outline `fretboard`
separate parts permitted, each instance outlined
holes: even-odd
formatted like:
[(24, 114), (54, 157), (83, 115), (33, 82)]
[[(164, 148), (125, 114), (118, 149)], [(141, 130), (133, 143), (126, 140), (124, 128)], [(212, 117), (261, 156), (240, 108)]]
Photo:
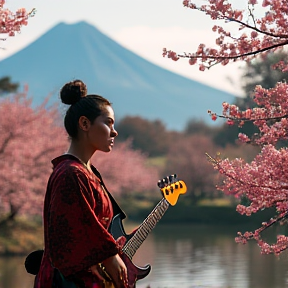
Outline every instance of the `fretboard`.
[(132, 258), (145, 239), (146, 239), (148, 235), (156, 225), (157, 223), (162, 217), (168, 208), (170, 206), (168, 202), (164, 197), (155, 207), (139, 227), (135, 233), (127, 242), (124, 246), (122, 250), (132, 261)]

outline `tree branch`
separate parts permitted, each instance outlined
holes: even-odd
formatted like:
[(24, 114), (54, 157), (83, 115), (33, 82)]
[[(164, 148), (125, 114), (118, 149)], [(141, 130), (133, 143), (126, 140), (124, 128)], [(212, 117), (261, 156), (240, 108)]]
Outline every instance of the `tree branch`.
[[(252, 56), (270, 50), (283, 46), (284, 46), (288, 44), (288, 40), (280, 43), (275, 44), (264, 48), (246, 53), (233, 56), (216, 56), (208, 55), (202, 56), (204, 55), (193, 55), (193, 56), (189, 54), (177, 54), (178, 57), (184, 58), (197, 59), (201, 59), (206, 58), (216, 60), (234, 60), (245, 57), (250, 56)], [(220, 63), (221, 61), (217, 62)]]

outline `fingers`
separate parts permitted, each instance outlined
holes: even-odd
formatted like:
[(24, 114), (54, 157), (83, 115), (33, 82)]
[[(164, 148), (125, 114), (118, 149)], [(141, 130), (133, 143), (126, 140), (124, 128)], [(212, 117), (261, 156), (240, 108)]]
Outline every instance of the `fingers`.
[(118, 254), (104, 260), (103, 263), (104, 267), (105, 267), (107, 272), (112, 279), (115, 284), (116, 288), (124, 288), (128, 287), (128, 282), (127, 269), (125, 264), (121, 258)]
[(101, 269), (98, 265), (94, 265), (89, 268), (91, 269), (89, 269), (92, 274), (96, 276), (101, 280), (103, 281), (105, 280), (104, 278), (99, 271), (99, 269)]
[(121, 284), (122, 282), (123, 287), (128, 287), (128, 278), (127, 271), (128, 270), (124, 269), (120, 272), (119, 277)]
[(128, 288), (128, 281), (127, 270), (125, 269), (119, 269), (117, 274), (115, 275), (111, 275), (116, 288)]

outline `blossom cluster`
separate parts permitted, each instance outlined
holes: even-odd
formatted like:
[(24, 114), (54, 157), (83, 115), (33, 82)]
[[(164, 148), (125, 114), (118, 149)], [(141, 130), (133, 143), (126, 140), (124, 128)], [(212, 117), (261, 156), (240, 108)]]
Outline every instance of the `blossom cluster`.
[(235, 238), (236, 243), (239, 243), (246, 244), (248, 240), (252, 239), (256, 240), (258, 245), (261, 249), (261, 253), (264, 254), (269, 254), (273, 253), (278, 256), (279, 255), (285, 250), (287, 249), (288, 245), (288, 237), (284, 235), (277, 235), (277, 239), (275, 244), (269, 244), (261, 238), (261, 233), (268, 228), (278, 222), (280, 222), (287, 219), (287, 212), (281, 214), (277, 217), (275, 219), (271, 219), (267, 222), (263, 222), (261, 227), (253, 232), (250, 232), (246, 231), (246, 232), (242, 234), (243, 233), (238, 232), (238, 237)]
[[(261, 52), (263, 58), (269, 51), (273, 51), (288, 44), (287, 22), (288, 10), (286, 0), (276, 0), (278, 1), (266, 0), (262, 0), (262, 6), (265, 10), (263, 17), (257, 19), (253, 13), (249, 13), (244, 20), (245, 11), (234, 9), (230, 3), (226, 0), (208, 0), (209, 4), (203, 5), (198, 7), (193, 0), (183, 0), (184, 7), (203, 12), (213, 20), (222, 20), (226, 23), (237, 23), (242, 34), (238, 36), (239, 30), (235, 36), (231, 31), (225, 30), (222, 26), (214, 25), (211, 30), (219, 34), (215, 40), (216, 48), (210, 48), (205, 46), (205, 44), (200, 44), (195, 52), (191, 53), (185, 52), (183, 55), (176, 52), (165, 48), (163, 50), (163, 56), (176, 61), (182, 58), (188, 58), (190, 66), (199, 63), (199, 69), (202, 71), (219, 63), (226, 65), (230, 62), (241, 60), (245, 60), (249, 61)], [(255, 10), (259, 5), (257, 0), (248, 0), (248, 7), (250, 12)], [(287, 64), (282, 68), (287, 70)]]
[(0, 34), (6, 34), (9, 36), (14, 36), (16, 32), (20, 32), (22, 26), (26, 26), (28, 22), (28, 18), (34, 16), (35, 12), (35, 9), (29, 12), (27, 12), (25, 8), (21, 8), (16, 11), (17, 12), (12, 12), (8, 9), (4, 8), (5, 0), (0, 0), (0, 19), (1, 23), (0, 28)]
[(283, 243), (284, 238), (279, 236), (276, 244), (270, 245), (261, 239), (260, 232), (269, 227), (280, 219), (286, 218), (288, 209), (288, 168), (286, 164), (288, 160), (288, 149), (285, 147), (277, 150), (274, 145), (264, 145), (261, 151), (251, 163), (246, 163), (242, 158), (237, 158), (233, 160), (225, 159), (212, 159), (214, 167), (218, 172), (224, 176), (223, 183), (216, 188), (228, 195), (232, 195), (240, 200), (243, 197), (249, 201), (248, 205), (238, 204), (236, 211), (243, 215), (250, 216), (253, 214), (268, 208), (276, 207), (276, 214), (275, 219), (271, 219), (269, 223), (263, 223), (263, 227), (252, 232), (247, 232), (243, 234), (239, 233), (239, 237), (235, 238), (237, 242), (245, 244), (250, 239), (255, 239), (261, 248), (262, 253), (280, 253), (278, 249), (281, 242), (282, 251), (288, 248), (288, 241), (284, 241), (285, 245)]
[[(218, 115), (209, 110), (208, 112), (214, 121), (218, 118), (216, 117), (226, 118), (229, 125), (237, 124), (241, 127), (246, 121), (253, 121), (254, 125), (257, 126), (260, 132), (257, 139), (254, 142), (259, 145), (264, 144), (275, 144), (280, 140), (287, 139), (288, 135), (288, 100), (287, 102), (288, 85), (284, 82), (278, 82), (274, 88), (268, 89), (264, 89), (259, 85), (255, 87), (254, 94), (254, 101), (257, 105), (257, 107), (247, 109), (242, 111), (234, 104), (230, 104), (226, 102), (222, 103), (223, 110), (222, 111), (222, 115)], [(240, 133), (238, 138), (243, 142), (249, 143), (251, 140), (247, 135)]]

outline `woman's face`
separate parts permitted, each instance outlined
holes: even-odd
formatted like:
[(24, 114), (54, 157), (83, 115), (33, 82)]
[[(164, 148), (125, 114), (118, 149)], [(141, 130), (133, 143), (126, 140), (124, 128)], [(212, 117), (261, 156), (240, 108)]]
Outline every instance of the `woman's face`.
[(88, 133), (88, 138), (90, 143), (96, 151), (97, 150), (105, 152), (108, 152), (112, 150), (114, 143), (114, 139), (118, 134), (114, 127), (115, 120), (114, 116), (114, 112), (112, 108), (112, 107), (107, 105), (100, 116), (97, 117), (91, 125), (89, 130)]

